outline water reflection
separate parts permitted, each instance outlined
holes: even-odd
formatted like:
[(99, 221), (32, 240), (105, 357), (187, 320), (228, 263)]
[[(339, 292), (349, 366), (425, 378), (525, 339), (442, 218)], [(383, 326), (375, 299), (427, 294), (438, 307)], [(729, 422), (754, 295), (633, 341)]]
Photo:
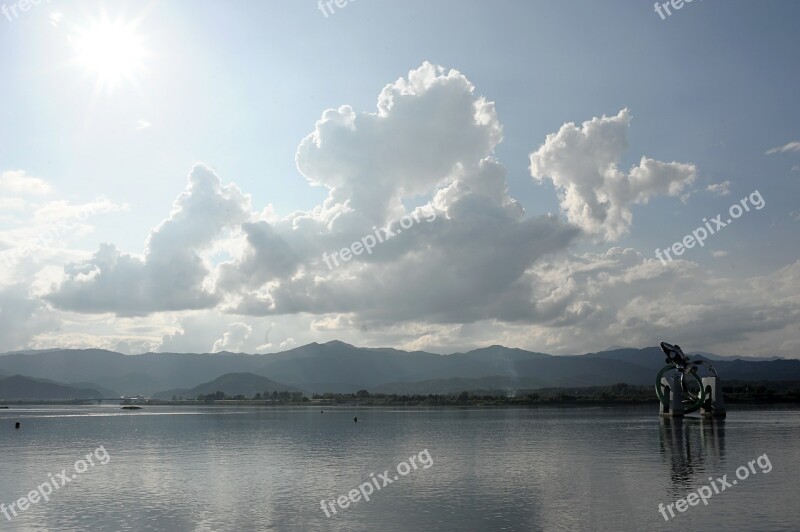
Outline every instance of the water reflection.
[(684, 493), (693, 487), (699, 477), (703, 476), (710, 468), (716, 468), (716, 464), (724, 460), (725, 450), (725, 430), (724, 419), (686, 417), (682, 418), (661, 417), (660, 422), (660, 449), (663, 459), (669, 463), (673, 491), (677, 493)]
[(725, 454), (725, 418), (700, 417), (701, 441), (704, 448), (708, 448), (709, 453), (720, 458), (720, 460), (724, 460)]
[[(795, 489), (800, 461), (800, 409), (735, 411), (726, 422), (696, 418), (659, 420), (650, 405), (645, 407), (494, 409), (332, 409), (321, 416), (318, 409), (153, 407), (132, 416), (92, 416), (105, 410), (95, 407), (11, 411), (7, 415), (24, 417), (20, 432), (9, 423), (0, 433), (0, 447), (5, 451), (0, 478), (0, 504), (18, 500), (38, 484), (102, 443), (113, 459), (60, 491), (46, 504), (36, 504), (9, 523), (0, 513), (0, 530), (167, 530), (177, 532), (204, 530), (325, 530), (336, 532), (431, 530), (652, 530), (670, 526), (686, 529), (688, 521), (664, 523), (656, 504), (672, 502), (708, 482), (708, 476), (732, 475), (737, 467), (768, 451), (775, 470), (724, 496), (691, 514), (692, 529), (795, 530), (800, 518)], [(347, 494), (349, 490), (426, 448), (434, 466), (413, 472), (328, 519), (319, 503)], [(51, 417), (77, 412), (84, 411), (84, 417)], [(750, 512), (740, 512), (745, 498)]]

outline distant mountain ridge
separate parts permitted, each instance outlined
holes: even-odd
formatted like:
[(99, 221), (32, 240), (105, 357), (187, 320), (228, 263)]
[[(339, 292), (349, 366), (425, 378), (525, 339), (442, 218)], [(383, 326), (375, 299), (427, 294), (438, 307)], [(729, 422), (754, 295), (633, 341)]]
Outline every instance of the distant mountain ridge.
[(694, 356), (700, 356), (711, 361), (723, 361), (738, 360), (759, 362), (764, 361), (787, 360), (787, 358), (775, 356), (765, 357), (743, 356), (737, 356), (733, 355), (727, 356), (722, 356), (711, 353), (701, 352), (691, 352), (687, 355)]
[(292, 392), (301, 391), (296, 388), (273, 381), (265, 377), (249, 373), (228, 373), (209, 382), (203, 383), (190, 389), (169, 390), (155, 394), (152, 398), (165, 399), (170, 399), (174, 396), (180, 396), (186, 399), (195, 399), (199, 395), (207, 395), (220, 391), (229, 396), (243, 395), (250, 398), (259, 393), (278, 391), (278, 392), (287, 391)]
[(42, 379), (37, 379), (19, 375), (14, 375), (9, 377), (0, 377), (0, 400), (9, 401), (52, 400), (79, 400), (99, 398), (104, 396), (95, 389), (78, 388)]
[[(635, 385), (651, 385), (656, 371), (664, 366), (664, 355), (658, 347), (624, 348), (572, 356), (557, 356), (496, 345), (466, 352), (442, 355), (421, 351), (408, 352), (390, 348), (360, 348), (338, 341), (323, 344), (313, 343), (275, 354), (255, 355), (222, 352), (213, 354), (155, 353), (128, 355), (98, 349), (76, 350), (54, 350), (0, 355), (0, 374), (11, 375), (16, 374), (62, 382), (94, 383), (105, 391), (116, 391), (116, 395), (150, 395), (181, 391), (180, 395), (228, 374), (250, 374), (268, 379), (277, 384), (308, 392), (329, 392), (350, 393), (360, 389), (380, 390), (449, 390), (456, 386), (464, 386), (466, 390), (483, 389), (491, 385), (504, 389), (550, 387), (597, 386), (623, 382)], [(800, 379), (800, 360), (779, 360), (753, 361), (719, 357), (713, 363), (723, 379), (778, 381)]]

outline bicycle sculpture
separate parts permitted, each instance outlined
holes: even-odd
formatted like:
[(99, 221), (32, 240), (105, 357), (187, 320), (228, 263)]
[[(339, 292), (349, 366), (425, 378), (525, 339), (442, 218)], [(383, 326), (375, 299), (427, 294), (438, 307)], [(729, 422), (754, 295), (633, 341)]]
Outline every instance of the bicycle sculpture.
[[(656, 379), (655, 390), (661, 405), (661, 411), (662, 415), (680, 416), (694, 412), (701, 408), (704, 415), (724, 416), (725, 412), (718, 375), (712, 365), (704, 360), (691, 361), (689, 356), (685, 355), (679, 346), (661, 342), (660, 347), (667, 357), (665, 361), (667, 365), (658, 372)], [(698, 374), (698, 370), (701, 365), (707, 366), (711, 377), (701, 378)]]

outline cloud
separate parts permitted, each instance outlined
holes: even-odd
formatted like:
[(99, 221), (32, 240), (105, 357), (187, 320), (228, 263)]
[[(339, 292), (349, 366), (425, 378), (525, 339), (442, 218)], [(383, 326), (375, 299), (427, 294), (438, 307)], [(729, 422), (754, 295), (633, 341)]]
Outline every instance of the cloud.
[[(174, 313), (180, 315), (175, 324), (166, 332), (162, 335), (160, 344), (155, 350), (161, 352), (199, 352), (203, 353), (208, 352), (219, 338), (227, 329), (228, 324), (215, 312), (211, 310)], [(151, 320), (156, 316), (152, 316), (145, 318), (137, 318), (141, 320), (146, 319)]]
[[(143, 257), (103, 244), (90, 259), (67, 264), (62, 280), (46, 299), (59, 309), (87, 313), (113, 312), (121, 316), (140, 316), (158, 312), (221, 308), (233, 314), (256, 316), (307, 313), (318, 315), (335, 312), (381, 322), (400, 320), (458, 321), (497, 317), (514, 320), (529, 319), (532, 306), (529, 290), (519, 283), (526, 269), (542, 256), (563, 251), (578, 235), (577, 229), (549, 216), (527, 217), (521, 205), (509, 196), (505, 169), (492, 155), (503, 136), (492, 102), (474, 94), (474, 87), (462, 74), (426, 63), (381, 91), (376, 112), (360, 114), (347, 107), (326, 111), (297, 151), (297, 166), (310, 183), (329, 188), (328, 199), (312, 210), (282, 217), (250, 214), (249, 202), (234, 185), (222, 186), (218, 177), (201, 165), (192, 170), (188, 190), (177, 199), (171, 216), (152, 231)], [(370, 253), (331, 271), (323, 264), (322, 253), (336, 251), (380, 227), (398, 227), (398, 219), (405, 214), (415, 214), (423, 220)], [(206, 258), (213, 246), (236, 250), (230, 238), (240, 238), (244, 245), (235, 257), (215, 268)], [(406, 201), (423, 201), (416, 209), (406, 208)]]
[(26, 349), (37, 335), (57, 328), (57, 322), (52, 312), (43, 301), (36, 297), (32, 297), (27, 286), (22, 283), (0, 288), (0, 346), (2, 352)]
[(35, 205), (32, 222), (39, 224), (52, 223), (67, 220), (73, 220), (77, 222), (84, 222), (88, 217), (99, 214), (123, 211), (127, 211), (129, 207), (126, 203), (119, 204), (101, 196), (89, 202), (76, 204), (61, 200), (56, 200)]
[[(385, 87), (379, 96), (377, 112), (359, 113), (347, 106), (325, 111), (312, 132), (301, 143), (296, 156), (297, 166), (310, 183), (327, 187), (330, 193), (324, 203), (308, 212), (297, 212), (283, 219), (250, 221), (242, 226), (248, 244), (240, 257), (221, 265), (216, 290), (226, 294), (227, 309), (233, 313), (257, 316), (302, 313), (324, 314), (329, 313), (351, 314), (381, 323), (398, 320), (469, 321), (493, 316), (502, 319), (527, 319), (532, 309), (529, 287), (518, 285), (526, 269), (542, 256), (563, 251), (579, 234), (577, 229), (549, 216), (527, 217), (521, 205), (509, 196), (505, 169), (492, 155), (503, 135), (492, 103), (474, 94), (474, 87), (462, 74), (426, 63), (407, 77)], [(324, 252), (330, 254), (387, 225), (397, 229), (399, 217), (414, 212), (422, 221), (331, 272), (321, 259)], [(423, 203), (413, 210), (404, 206), (410, 199)]]
[(591, 253), (541, 261), (530, 272), (537, 287), (539, 319), (536, 325), (527, 329), (527, 345), (536, 346), (554, 345), (561, 352), (572, 353), (596, 349), (598, 345), (609, 345), (623, 337), (631, 345), (656, 345), (659, 340), (675, 338), (695, 349), (741, 353), (764, 351), (763, 339), (770, 338), (772, 346), (776, 340), (796, 338), (796, 324), (800, 314), (800, 260), (770, 275), (747, 278), (711, 277), (694, 263), (681, 260), (671, 262), (665, 267), (631, 249), (613, 248), (604, 253)]
[(316, 320), (311, 324), (311, 328), (316, 331), (327, 332), (334, 332), (345, 331), (352, 328), (355, 324), (353, 317), (345, 314), (336, 314), (332, 315), (327, 315), (320, 319)]
[[(48, 261), (46, 245), (18, 262), (0, 294), (0, 306), (14, 309), (14, 319), (0, 320), (0, 341), (9, 346), (100, 346), (127, 351), (269, 351), (336, 338), (360, 345), (453, 351), (499, 343), (555, 353), (587, 352), (610, 344), (649, 345), (672, 338), (693, 349), (764, 353), (776, 346), (792, 349), (800, 307), (800, 261), (770, 275), (747, 278), (714, 277), (694, 263), (677, 259), (664, 266), (633, 249), (613, 248), (597, 253), (579, 253), (572, 247), (588, 234), (614, 239), (628, 231), (633, 223), (632, 207), (655, 197), (684, 195), (697, 174), (693, 165), (643, 159), (626, 173), (617, 168), (627, 145), (630, 114), (625, 108), (616, 116), (596, 118), (578, 126), (566, 123), (531, 154), (531, 171), (536, 180), (552, 179), (568, 219), (528, 212), (509, 192), (507, 170), (494, 154), (504, 131), (491, 103), (460, 73), (426, 63), (380, 91), (376, 108), (363, 113), (347, 106), (324, 111), (297, 148), (296, 165), (309, 184), (327, 189), (327, 199), (308, 210), (279, 215), (270, 207), (254, 213), (248, 196), (201, 164), (192, 169), (186, 188), (162, 223), (151, 230), (141, 255), (104, 243), (93, 254), (67, 249)], [(386, 225), (396, 229), (401, 216), (415, 213), (423, 221), (332, 270), (321, 259)], [(75, 205), (55, 200), (33, 208), (36, 229), (75, 214)], [(0, 244), (18, 245), (28, 234), (2, 232)]]
[[(787, 343), (797, 339), (796, 326), (800, 313), (800, 260), (772, 274), (746, 278), (709, 275), (708, 271), (689, 261), (677, 260), (664, 266), (634, 250), (616, 247), (600, 253), (566, 254), (540, 260), (527, 271), (523, 285), (532, 290), (535, 309), (533, 318), (525, 321), (505, 321), (490, 318), (469, 323), (439, 323), (421, 320), (410, 322), (376, 323), (363, 316), (352, 317), (352, 325), (329, 314), (328, 323), (342, 322), (343, 328), (330, 332), (333, 336), (357, 345), (380, 346), (388, 345), (446, 353), (499, 344), (558, 354), (589, 353), (625, 338), (625, 345), (645, 346), (672, 339), (684, 347), (723, 354), (776, 354), (795, 357), (800, 354)], [(309, 341), (304, 335), (299, 343)]]
[(727, 180), (720, 183), (712, 184), (708, 185), (706, 189), (709, 192), (718, 196), (724, 196), (730, 194), (730, 181)]
[(325, 111), (313, 131), (301, 143), (296, 156), (298, 168), (311, 184), (327, 186), (331, 192), (328, 203), (347, 203), (349, 215), (331, 220), (332, 230), (354, 222), (367, 227), (402, 213), (401, 198), (427, 193), (437, 186), (453, 179), (463, 165), (476, 162), (489, 155), (502, 139), (502, 129), (497, 119), (494, 104), (474, 95), (474, 86), (458, 71), (445, 69), (426, 62), (419, 68), (410, 72), (408, 77), (387, 85), (379, 95), (377, 113), (356, 113), (349, 105)]
[(290, 337), (280, 343), (280, 348), (283, 349), (289, 349), (294, 346), (296, 345), (296, 341), (292, 338)]
[(210, 308), (217, 304), (219, 297), (207, 288), (206, 280), (211, 270), (199, 253), (209, 248), (226, 228), (238, 227), (249, 216), (250, 200), (233, 185), (223, 186), (219, 178), (206, 166), (196, 165), (190, 174), (187, 189), (176, 200), (169, 218), (152, 231), (147, 241), (145, 257), (140, 257), (122, 252), (112, 244), (103, 244), (89, 261), (69, 263), (65, 268), (63, 280), (54, 292), (46, 298), (60, 309), (91, 313), (113, 312), (119, 315), (142, 315), (159, 311)]
[(25, 203), (25, 212), (11, 218), (12, 228), (0, 230), (0, 285), (11, 279), (19, 280), (24, 272), (35, 272), (49, 263), (56, 261), (62, 266), (65, 260), (72, 260), (78, 253), (68, 247), (76, 240), (92, 232), (94, 228), (88, 221), (89, 217), (98, 214), (126, 210), (128, 206), (117, 204), (105, 198), (99, 198), (86, 203), (74, 204), (60, 200), (43, 203)]
[(652, 198), (659, 195), (678, 196), (685, 187), (695, 180), (697, 172), (694, 165), (674, 162), (667, 163), (644, 157), (627, 173), (620, 171), (618, 165), (623, 152), (628, 148), (627, 133), (632, 116), (628, 109), (623, 109), (616, 116), (595, 118), (585, 122), (579, 127), (572, 123), (565, 123), (557, 133), (549, 134), (544, 143), (530, 155), (531, 175), (538, 181), (551, 180), (559, 193), (561, 209), (566, 213), (568, 219), (589, 234), (600, 235), (608, 240), (615, 240), (628, 232), (633, 218), (630, 207), (635, 204), (645, 204)]
[(769, 155), (773, 154), (789, 152), (800, 151), (800, 141), (793, 141), (781, 146), (770, 149), (765, 153)]
[(4, 171), (0, 176), (0, 192), (4, 191), (18, 194), (39, 195), (49, 194), (52, 190), (51, 186), (41, 178), (29, 176), (22, 170), (14, 170), (12, 171)]
[(244, 344), (249, 338), (253, 329), (247, 324), (240, 322), (229, 324), (228, 330), (223, 336), (214, 343), (211, 351), (215, 353), (220, 351), (241, 352)]
[(0, 212), (7, 211), (20, 211), (24, 209), (27, 205), (27, 203), (24, 199), (15, 197), (0, 197)]

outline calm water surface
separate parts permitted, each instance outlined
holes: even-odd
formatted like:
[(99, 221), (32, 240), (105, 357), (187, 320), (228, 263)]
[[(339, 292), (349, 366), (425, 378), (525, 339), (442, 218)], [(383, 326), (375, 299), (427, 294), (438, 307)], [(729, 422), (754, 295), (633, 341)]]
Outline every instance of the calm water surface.
[[(50, 502), (40, 501), (9, 521), (0, 513), (0, 530), (225, 530), (458, 531), (481, 530), (800, 530), (798, 479), (800, 472), (800, 409), (732, 410), (725, 421), (661, 421), (653, 407), (426, 410), (378, 409), (294, 408), (207, 407), (150, 407), (134, 412), (121, 411), (117, 405), (78, 407), (16, 407), (0, 411), (0, 501), (7, 506), (63, 470), (73, 475), (75, 462), (102, 445), (112, 459), (105, 466), (98, 463), (50, 496)], [(709, 482), (708, 476), (736, 479), (736, 469), (766, 452), (773, 470), (764, 474), (756, 464), (757, 473), (666, 523), (658, 511), (658, 503), (668, 504)], [(319, 501), (337, 498), (388, 469), (393, 479), (398, 464), (426, 449), (434, 462), (427, 470), (421, 466), (382, 489), (327, 518)]]

